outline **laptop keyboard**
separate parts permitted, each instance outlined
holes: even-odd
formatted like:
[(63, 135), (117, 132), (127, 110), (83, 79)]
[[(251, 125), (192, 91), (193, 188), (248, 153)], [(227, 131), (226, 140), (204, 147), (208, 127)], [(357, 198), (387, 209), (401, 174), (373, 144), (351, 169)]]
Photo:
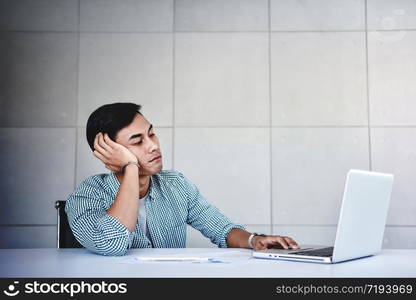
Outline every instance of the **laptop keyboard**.
[(333, 255), (333, 251), (334, 247), (326, 247), (328, 248), (323, 248), (314, 250), (310, 250), (302, 251), (292, 252), (289, 254), (302, 255), (313, 256), (326, 257), (330, 257)]

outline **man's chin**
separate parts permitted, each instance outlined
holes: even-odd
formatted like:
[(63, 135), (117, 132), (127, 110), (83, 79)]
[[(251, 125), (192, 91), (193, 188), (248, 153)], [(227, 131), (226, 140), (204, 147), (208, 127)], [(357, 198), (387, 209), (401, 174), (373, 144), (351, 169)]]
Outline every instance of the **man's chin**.
[(163, 170), (163, 166), (161, 163), (159, 167), (158, 165), (158, 167), (146, 170), (142, 173), (140, 174), (143, 175), (154, 175), (158, 173)]

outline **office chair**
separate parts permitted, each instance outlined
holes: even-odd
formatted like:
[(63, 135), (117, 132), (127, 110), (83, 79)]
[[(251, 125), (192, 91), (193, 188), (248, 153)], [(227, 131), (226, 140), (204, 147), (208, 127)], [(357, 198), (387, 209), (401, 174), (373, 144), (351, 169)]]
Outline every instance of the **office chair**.
[(84, 248), (75, 238), (69, 225), (67, 217), (65, 210), (65, 205), (66, 201), (60, 200), (55, 202), (55, 207), (57, 210), (57, 249), (64, 248)]

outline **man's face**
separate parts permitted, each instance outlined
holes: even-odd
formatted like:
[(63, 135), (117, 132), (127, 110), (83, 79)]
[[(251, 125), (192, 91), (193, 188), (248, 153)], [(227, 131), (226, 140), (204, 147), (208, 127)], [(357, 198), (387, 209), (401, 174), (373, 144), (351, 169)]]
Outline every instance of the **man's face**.
[(155, 135), (153, 127), (142, 115), (138, 114), (137, 113), (131, 124), (123, 128), (117, 133), (115, 141), (129, 149), (137, 158), (140, 166), (140, 175), (152, 175), (162, 171), (162, 160), (160, 147), (158, 137)]

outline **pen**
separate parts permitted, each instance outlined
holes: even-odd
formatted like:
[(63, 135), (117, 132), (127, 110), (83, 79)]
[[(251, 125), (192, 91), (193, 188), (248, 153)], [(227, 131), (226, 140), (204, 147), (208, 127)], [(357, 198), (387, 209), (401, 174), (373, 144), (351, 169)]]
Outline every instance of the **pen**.
[(209, 259), (210, 258), (202, 257), (136, 257), (136, 260), (147, 262), (148, 261), (208, 261)]

